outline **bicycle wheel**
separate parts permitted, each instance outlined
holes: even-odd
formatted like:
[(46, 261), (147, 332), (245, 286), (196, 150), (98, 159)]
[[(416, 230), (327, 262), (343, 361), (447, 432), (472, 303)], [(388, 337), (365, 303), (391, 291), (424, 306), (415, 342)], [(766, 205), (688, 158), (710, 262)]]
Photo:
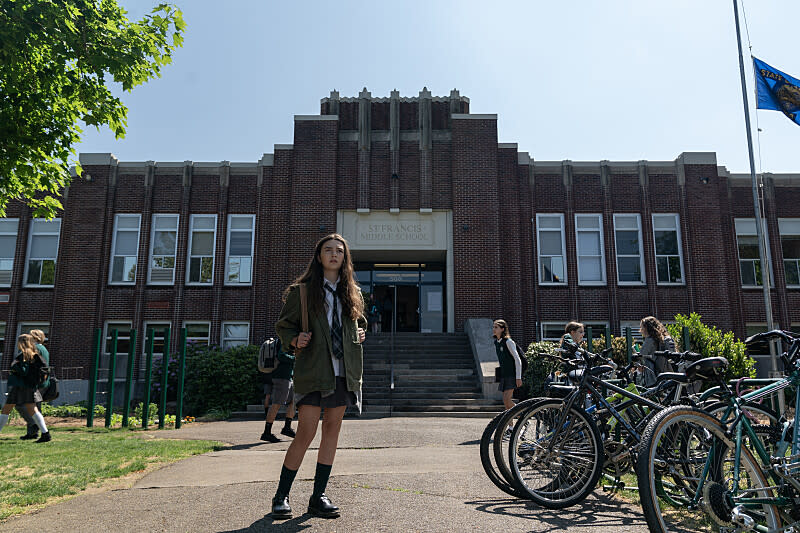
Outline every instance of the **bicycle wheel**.
[(527, 499), (528, 497), (526, 493), (518, 488), (513, 474), (508, 461), (508, 449), (511, 438), (511, 434), (519, 421), (519, 419), (530, 406), (540, 401), (548, 400), (548, 398), (532, 398), (519, 403), (503, 413), (501, 418), (498, 422), (492, 445), (494, 458), (497, 468), (502, 477), (518, 493), (518, 497)]
[(490, 480), (502, 491), (510, 495), (521, 498), (526, 497), (523, 493), (511, 485), (499, 472), (492, 460), (493, 456), (493, 442), (495, 439), (496, 430), (500, 421), (504, 416), (506, 412), (502, 412), (494, 417), (486, 427), (482, 435), (480, 445), (480, 455), (483, 468)]
[(604, 461), (603, 448), (600, 433), (595, 423), (581, 408), (573, 407), (564, 414), (564, 403), (559, 400), (543, 400), (531, 405), (519, 419), (512, 433), (508, 451), (510, 464), (517, 488), (524, 491), (531, 500), (544, 507), (551, 509), (559, 509), (579, 503), (594, 489), (601, 474)]
[[(707, 412), (688, 406), (676, 406), (663, 410), (646, 427), (637, 464), (637, 474), (642, 506), (650, 531), (655, 533), (676, 532), (714, 532), (742, 527), (745, 518), (735, 518), (735, 510), (740, 511), (753, 520), (755, 527), (778, 529), (780, 521), (777, 508), (769, 503), (749, 504), (744, 508), (738, 508), (742, 498), (768, 498), (774, 495), (756, 460), (746, 447), (741, 448), (739, 479), (736, 493), (732, 492), (735, 443), (726, 436), (726, 428)], [(702, 481), (702, 493), (697, 493)]]

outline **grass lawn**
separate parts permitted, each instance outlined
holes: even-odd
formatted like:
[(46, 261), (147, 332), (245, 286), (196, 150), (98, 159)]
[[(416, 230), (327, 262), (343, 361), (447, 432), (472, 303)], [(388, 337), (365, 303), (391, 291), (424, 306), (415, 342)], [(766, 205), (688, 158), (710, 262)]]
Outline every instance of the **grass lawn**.
[(142, 438), (144, 433), (140, 431), (77, 427), (51, 428), (53, 439), (50, 443), (36, 443), (19, 439), (25, 432), (25, 426), (6, 426), (0, 434), (0, 520), (40, 508), (47, 504), (80, 492), (88, 487), (101, 485), (103, 481), (142, 471), (149, 467), (173, 462), (186, 457), (219, 449), (224, 445), (213, 441), (152, 439)]

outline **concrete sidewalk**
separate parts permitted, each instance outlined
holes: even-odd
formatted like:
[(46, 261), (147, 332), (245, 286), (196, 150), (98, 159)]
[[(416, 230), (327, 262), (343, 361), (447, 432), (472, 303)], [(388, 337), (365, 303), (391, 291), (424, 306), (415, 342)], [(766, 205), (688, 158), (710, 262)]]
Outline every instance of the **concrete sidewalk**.
[(230, 443), (224, 450), (186, 459), (144, 476), (128, 488), (93, 494), (84, 494), (30, 515), (14, 518), (0, 524), (0, 531), (172, 531), (231, 532), (284, 531), (551, 531), (578, 532), (612, 527), (620, 531), (648, 531), (639, 507), (622, 504), (599, 490), (582, 504), (566, 510), (550, 511), (504, 494), (490, 482), (481, 468), (478, 443), (488, 419), (425, 418), (345, 419), (327, 493), (342, 510), (342, 517), (333, 521), (314, 518), (304, 512), (312, 489), (319, 434), (308, 452), (292, 490), (291, 501), (296, 516), (288, 521), (273, 521), (268, 515), (288, 440), (270, 445), (258, 440), (264, 423), (251, 421), (235, 421), (190, 424), (180, 430), (147, 433), (147, 438), (211, 439)]

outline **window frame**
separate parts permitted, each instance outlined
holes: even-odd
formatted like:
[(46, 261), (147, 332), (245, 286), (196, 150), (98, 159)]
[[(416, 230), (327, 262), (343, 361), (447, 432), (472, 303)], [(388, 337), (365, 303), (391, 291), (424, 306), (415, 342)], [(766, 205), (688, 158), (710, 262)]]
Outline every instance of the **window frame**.
[[(11, 287), (13, 279), (14, 265), (16, 257), (16, 250), (19, 238), (19, 218), (3, 217), (0, 221), (7, 222), (13, 222), (16, 224), (16, 228), (14, 232), (8, 231), (0, 231), (0, 236), (14, 236), (14, 245), (11, 251), (11, 267), (8, 271), (8, 276), (9, 280), (8, 283), (0, 283), (0, 287)], [(0, 258), (0, 261), (7, 260), (9, 258)], [(0, 270), (0, 272), (4, 272), (6, 270)]]
[[(23, 287), (28, 288), (52, 288), (55, 286), (57, 262), (58, 262), (58, 255), (60, 248), (60, 235), (62, 224), (62, 219), (58, 217), (51, 220), (47, 220), (42, 218), (32, 218), (30, 222), (28, 236), (25, 265), (23, 277)], [(31, 261), (53, 261), (53, 284), (41, 284), (41, 267), (39, 277), (40, 283), (35, 284), (28, 282), (28, 278)], [(56, 249), (53, 257), (32, 258), (31, 247), (34, 239), (36, 235), (56, 235)], [(58, 222), (58, 232), (34, 233), (34, 224), (37, 222), (45, 222), (47, 223)]]
[[(575, 232), (576, 261), (578, 277), (578, 285), (583, 286), (605, 286), (607, 281), (603, 225), (603, 221), (602, 214), (594, 213), (578, 213), (574, 214)], [(600, 268), (601, 280), (582, 281), (582, 276), (581, 257), (599, 257), (600, 261)], [(580, 245), (579, 233), (598, 233), (600, 246), (599, 255), (595, 255), (581, 254)], [(598, 227), (595, 229), (579, 229), (578, 218), (590, 218), (598, 220)]]
[[(151, 218), (151, 226), (148, 258), (147, 279), (147, 285), (170, 286), (175, 284), (177, 262), (178, 242), (180, 227), (180, 214), (176, 213), (154, 213)], [(156, 220), (161, 217), (175, 217), (175, 250), (173, 254), (172, 281), (152, 281), (153, 263), (154, 258), (153, 254), (155, 242), (155, 236), (157, 232), (166, 230), (157, 229)], [(157, 257), (169, 257), (169, 255), (160, 255)]]
[[(220, 338), (220, 345), (223, 350), (231, 349), (226, 346), (226, 342), (236, 342), (243, 340), (243, 344), (236, 344), (230, 348), (250, 344), (250, 323), (245, 321), (231, 321), (225, 321), (221, 323)], [(225, 329), (227, 325), (243, 325), (247, 327), (247, 333), (244, 339), (236, 337), (232, 338), (225, 338)]]
[[(109, 326), (112, 324), (127, 324), (129, 328), (127, 336), (123, 335), (118, 335), (118, 348), (116, 356), (115, 371), (117, 375), (121, 373), (120, 366), (123, 370), (121, 376), (114, 375), (114, 381), (126, 381), (127, 358), (129, 355), (129, 350), (119, 350), (119, 341), (124, 340), (128, 342), (130, 347), (130, 332), (133, 328), (133, 321), (122, 319), (109, 319), (104, 322), (103, 331), (103, 348), (101, 354), (101, 364), (98, 370), (103, 369), (102, 362), (109, 362), (105, 369), (106, 373), (105, 379), (108, 380), (110, 368), (110, 351), (107, 350), (113, 340)], [(98, 379), (103, 380), (98, 371)], [(120, 356), (126, 358), (121, 361)]]
[[(646, 277), (644, 259), (643, 241), (641, 217), (640, 213), (613, 213), (614, 237), (614, 243), (616, 271), (617, 285), (622, 286), (641, 286), (646, 285)], [(638, 245), (639, 253), (638, 253), (640, 269), (640, 277), (639, 281), (620, 281), (620, 272), (619, 261), (620, 257), (627, 258), (635, 256), (628, 254), (621, 255), (617, 243), (617, 231), (632, 231), (629, 229), (618, 229), (618, 219), (623, 218), (635, 218), (637, 223)]]
[[(653, 252), (655, 261), (656, 279), (657, 285), (674, 286), (682, 286), (686, 284), (686, 280), (682, 248), (681, 232), (680, 227), (680, 218), (678, 213), (652, 213), (651, 218), (653, 238)], [(658, 257), (674, 257), (674, 255), (659, 255), (657, 251), (656, 234), (656, 217), (667, 217), (669, 216), (673, 217), (675, 221), (675, 229), (678, 251), (678, 256), (681, 273), (681, 281), (677, 282), (668, 281), (664, 282), (659, 279), (658, 270)], [(671, 228), (669, 229), (658, 229), (658, 231), (673, 231)], [(669, 273), (669, 258), (667, 263), (668, 275)]]
[[(45, 332), (46, 338), (49, 338), (51, 324), (49, 322), (41, 321), (21, 321), (17, 323), (17, 333), (15, 339), (19, 338), (22, 333), (27, 333), (34, 329), (39, 329)], [(15, 358), (18, 354), (16, 346), (16, 340), (15, 340), (12, 348), (12, 352)], [(6, 330), (6, 336), (8, 333)], [(23, 326), (28, 326), (24, 328)]]
[[(182, 327), (187, 328), (187, 336), (186, 340), (187, 344), (191, 342), (196, 344), (198, 339), (205, 339), (206, 341), (205, 346), (211, 346), (211, 321), (195, 320), (185, 320)], [(198, 324), (208, 325), (208, 332), (207, 337), (190, 337), (188, 331), (189, 325), (200, 325)]]
[[(135, 285), (138, 271), (138, 258), (141, 241), (141, 214), (131, 213), (120, 213), (115, 214), (111, 247), (111, 255), (109, 267), (109, 285), (115, 285), (130, 286)], [(115, 254), (118, 232), (120, 231), (118, 227), (118, 220), (122, 217), (131, 218), (136, 217), (138, 221), (136, 233), (137, 233), (136, 255), (133, 256), (135, 260), (134, 277), (134, 281), (113, 281), (114, 261), (116, 257), (131, 257), (127, 255), (119, 255)], [(126, 228), (121, 231), (132, 233), (132, 230)]]
[[(225, 265), (224, 276), (224, 286), (252, 286), (253, 282), (255, 266), (255, 244), (256, 222), (256, 214), (238, 213), (240, 214), (228, 214), (226, 230)], [(248, 218), (252, 221), (250, 230), (251, 236), (251, 242), (250, 246), (251, 250), (250, 259), (250, 282), (230, 281), (230, 267), (232, 258), (242, 258), (247, 256), (230, 256), (231, 236), (231, 232), (244, 232), (244, 230), (232, 230), (232, 221), (236, 218)]]
[[(190, 214), (189, 227), (188, 231), (189, 235), (188, 243), (186, 253), (186, 279), (185, 284), (188, 286), (212, 286), (214, 282), (215, 259), (218, 218), (218, 214)], [(195, 230), (193, 226), (196, 219), (213, 218), (214, 223), (213, 225), (212, 250), (210, 256), (206, 255), (200, 255), (196, 256), (192, 255), (192, 246)], [(212, 262), (211, 269), (211, 278), (209, 282), (197, 281), (191, 281), (191, 263), (193, 258), (201, 258), (201, 273), (202, 271), (202, 258), (210, 257)], [(199, 232), (207, 232), (210, 230), (200, 229)]]
[[(784, 277), (786, 288), (795, 289), (800, 288), (800, 281), (796, 284), (790, 284), (788, 281), (789, 277), (787, 274), (786, 265), (787, 261), (792, 261), (798, 272), (798, 279), (800, 279), (800, 258), (793, 258), (787, 259), (783, 252), (783, 236), (800, 238), (800, 218), (778, 218), (778, 224), (781, 247), (781, 257), (784, 270)], [(789, 224), (798, 226), (798, 230), (792, 231), (788, 228)]]
[[(534, 220), (536, 237), (537, 259), (537, 276), (539, 285), (554, 286), (566, 286), (568, 283), (568, 267), (566, 250), (565, 227), (564, 213), (537, 213)], [(550, 255), (542, 256), (541, 235), (542, 230), (540, 221), (544, 218), (557, 218), (560, 224), (561, 248), (561, 256)], [(543, 276), (543, 268), (542, 257), (550, 258), (557, 257), (561, 257), (563, 265), (563, 280), (559, 281), (544, 281)], [(556, 231), (552, 228), (545, 228), (544, 231)]]
[[(741, 288), (746, 289), (763, 289), (763, 274), (761, 284), (745, 285), (741, 273), (741, 266), (743, 261), (754, 263), (760, 262), (760, 258), (754, 259), (741, 259), (739, 249), (739, 236), (752, 237), (756, 237), (756, 244), (758, 247), (756, 222), (754, 217), (734, 217), (734, 234), (737, 253), (738, 265), (737, 271), (740, 278)], [(770, 286), (774, 289), (774, 272), (772, 268), (772, 262), (770, 259), (770, 250), (769, 235), (767, 231), (765, 218), (762, 217), (762, 229), (765, 243), (766, 253), (765, 259), (769, 268)], [(740, 230), (750, 230), (747, 226), (752, 226), (752, 230), (745, 232)], [(754, 279), (756, 279), (754, 269)]]

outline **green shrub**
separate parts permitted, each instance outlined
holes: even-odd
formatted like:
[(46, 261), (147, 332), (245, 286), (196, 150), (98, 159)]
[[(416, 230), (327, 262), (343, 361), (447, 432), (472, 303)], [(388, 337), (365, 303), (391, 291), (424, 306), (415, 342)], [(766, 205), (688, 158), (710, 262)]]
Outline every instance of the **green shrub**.
[(683, 327), (689, 327), (690, 347), (691, 351), (699, 353), (706, 357), (725, 357), (729, 363), (727, 374), (727, 379), (732, 379), (744, 377), (756, 377), (755, 362), (746, 352), (746, 347), (744, 343), (736, 338), (732, 332), (723, 332), (713, 326), (704, 325), (701, 321), (701, 315), (692, 312), (689, 316), (679, 314), (675, 316), (675, 324), (666, 325), (677, 347), (685, 346), (683, 338)]
[(184, 409), (186, 413), (196, 416), (200, 416), (213, 410), (225, 412), (244, 409), (248, 404), (261, 402), (263, 391), (262, 379), (257, 367), (257, 361), (259, 346), (252, 345), (235, 347), (224, 351), (218, 346), (190, 346), (186, 356), (185, 399)]
[(525, 356), (528, 361), (528, 367), (523, 378), (523, 386), (527, 397), (537, 397), (546, 396), (546, 379), (552, 370), (560, 368), (558, 364), (549, 359), (539, 357), (539, 353), (555, 354), (558, 343), (551, 341), (538, 341), (530, 344), (526, 351)]

